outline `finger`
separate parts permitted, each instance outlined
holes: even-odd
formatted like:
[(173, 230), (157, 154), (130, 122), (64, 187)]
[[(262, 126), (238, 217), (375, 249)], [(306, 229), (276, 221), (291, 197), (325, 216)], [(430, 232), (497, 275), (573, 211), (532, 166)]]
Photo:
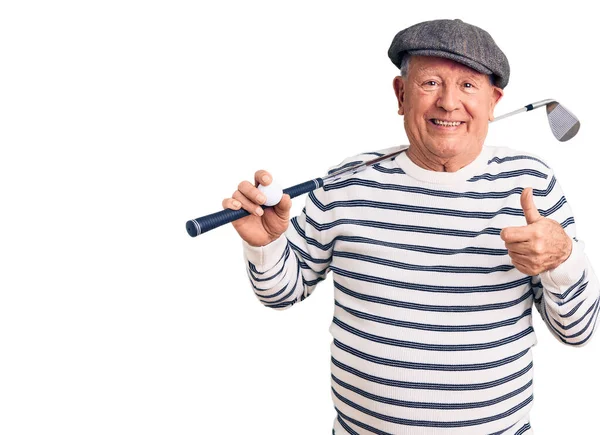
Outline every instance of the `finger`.
[(522, 191), (521, 197), (521, 205), (524, 212), (525, 217), (528, 224), (532, 224), (541, 218), (541, 216), (537, 208), (534, 203), (533, 198), (533, 192), (532, 188), (527, 188)]
[(255, 186), (258, 186), (258, 184), (261, 184), (265, 186), (269, 185), (272, 182), (273, 178), (269, 172), (265, 170), (260, 170), (255, 173)]
[(233, 198), (241, 203), (241, 207), (248, 212), (257, 216), (262, 216), (264, 213), (264, 211), (260, 205), (250, 200), (238, 190), (232, 194)]
[(532, 229), (528, 226), (522, 226), (520, 227), (509, 227), (505, 228), (501, 231), (500, 236), (505, 243), (515, 243), (529, 241), (532, 237)]
[(533, 275), (533, 274), (529, 267), (524, 264), (514, 260), (512, 262), (515, 267), (516, 268), (521, 272), (527, 275)]
[(292, 206), (292, 202), (290, 197), (288, 194), (284, 194), (281, 199), (279, 203), (273, 207), (274, 211), (276, 212), (279, 217), (285, 218), (290, 215), (289, 214), (290, 210)]
[(509, 251), (509, 255), (513, 264), (519, 263), (518, 264), (526, 269), (528, 275), (536, 275), (544, 271), (549, 269), (547, 262), (544, 261), (543, 257), (538, 256), (526, 255), (515, 253), (510, 253)]
[(530, 245), (528, 242), (512, 242), (510, 243), (505, 243), (505, 245), (508, 251), (518, 253), (523, 255), (527, 255), (531, 254), (531, 250)]
[(225, 209), (229, 209), (236, 210), (240, 209), (241, 205), (241, 203), (237, 200), (233, 198), (227, 198), (222, 201), (222, 207)]
[(264, 204), (267, 198), (257, 187), (253, 185), (248, 181), (242, 181), (238, 186), (238, 191), (242, 193), (246, 198), (253, 202), (257, 204)]
[(523, 265), (525, 265), (529, 267), (532, 265), (531, 262), (531, 256), (524, 254), (518, 253), (510, 250), (508, 254), (512, 260), (516, 261)]

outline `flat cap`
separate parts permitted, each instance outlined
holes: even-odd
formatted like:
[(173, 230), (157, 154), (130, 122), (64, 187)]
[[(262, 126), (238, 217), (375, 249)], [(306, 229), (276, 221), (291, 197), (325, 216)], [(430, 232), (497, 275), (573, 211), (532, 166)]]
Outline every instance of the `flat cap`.
[(453, 20), (437, 20), (422, 22), (407, 28), (396, 34), (388, 51), (388, 55), (393, 63), (400, 69), (404, 54), (441, 57), (450, 59), (465, 65), (481, 73), (494, 75), (495, 86), (503, 88), (508, 84), (510, 73), (509, 63), (505, 55), (496, 44), (487, 31), (475, 26), (457, 19)]

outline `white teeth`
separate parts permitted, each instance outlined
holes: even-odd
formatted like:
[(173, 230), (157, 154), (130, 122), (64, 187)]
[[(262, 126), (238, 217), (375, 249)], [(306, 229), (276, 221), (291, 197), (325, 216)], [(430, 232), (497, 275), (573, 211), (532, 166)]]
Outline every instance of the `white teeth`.
[(452, 127), (457, 126), (461, 124), (461, 122), (452, 122), (444, 121), (436, 119), (433, 119), (433, 122), (437, 125), (445, 126), (447, 127), (451, 126)]

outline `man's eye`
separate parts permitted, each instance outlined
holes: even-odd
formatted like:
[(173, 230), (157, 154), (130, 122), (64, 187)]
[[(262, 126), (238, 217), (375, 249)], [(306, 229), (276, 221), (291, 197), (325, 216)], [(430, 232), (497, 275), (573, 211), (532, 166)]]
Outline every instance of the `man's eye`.
[(469, 84), (468, 82), (464, 84), (464, 87), (467, 88), (474, 88), (474, 85), (470, 83)]
[(427, 81), (423, 84), (426, 86), (434, 86), (438, 83), (436, 81), (432, 80), (428, 81)]

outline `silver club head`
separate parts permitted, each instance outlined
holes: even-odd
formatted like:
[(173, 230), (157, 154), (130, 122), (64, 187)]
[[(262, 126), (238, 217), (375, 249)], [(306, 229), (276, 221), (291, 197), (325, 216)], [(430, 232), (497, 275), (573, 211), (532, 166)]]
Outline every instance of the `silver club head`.
[(549, 123), (553, 134), (559, 141), (564, 142), (572, 138), (578, 133), (580, 126), (579, 120), (567, 109), (562, 105), (555, 101), (552, 101), (546, 105), (546, 109)]
[(569, 111), (563, 105), (552, 99), (545, 99), (547, 100), (538, 101), (516, 110), (496, 117), (491, 123), (520, 113), (527, 112), (545, 106), (550, 127), (555, 138), (562, 142), (567, 141), (575, 136), (579, 130), (580, 126), (579, 120)]

